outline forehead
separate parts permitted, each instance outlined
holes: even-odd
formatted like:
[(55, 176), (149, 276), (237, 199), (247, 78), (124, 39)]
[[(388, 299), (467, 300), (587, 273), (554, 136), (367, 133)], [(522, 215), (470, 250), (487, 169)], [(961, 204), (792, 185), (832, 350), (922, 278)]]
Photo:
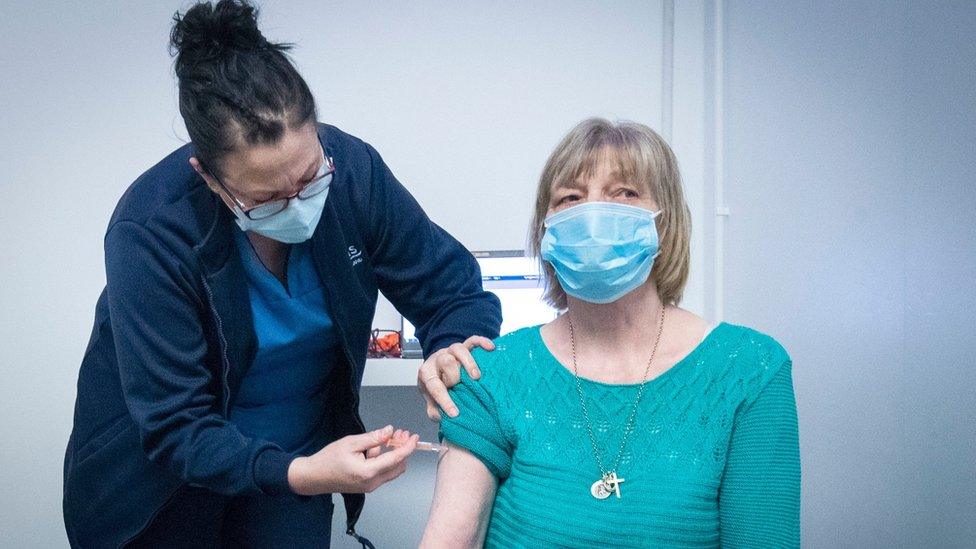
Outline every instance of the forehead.
[(320, 159), (322, 153), (314, 125), (307, 125), (295, 130), (286, 130), (278, 141), (272, 144), (240, 145), (222, 160), (224, 179), (240, 188), (264, 189), (282, 184), (288, 185), (300, 179), (305, 173), (311, 164)]
[(604, 146), (593, 150), (581, 152), (565, 166), (561, 173), (557, 174), (553, 182), (553, 190), (563, 187), (575, 188), (592, 184), (638, 183), (638, 169), (636, 160), (624, 150), (611, 146)]

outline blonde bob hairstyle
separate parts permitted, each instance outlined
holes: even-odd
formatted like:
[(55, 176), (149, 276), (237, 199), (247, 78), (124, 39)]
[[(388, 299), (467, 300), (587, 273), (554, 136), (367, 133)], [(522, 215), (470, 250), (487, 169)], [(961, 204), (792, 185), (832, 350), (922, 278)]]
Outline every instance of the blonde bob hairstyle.
[(655, 283), (659, 297), (667, 305), (678, 305), (689, 275), (691, 223), (690, 212), (684, 199), (677, 161), (670, 147), (658, 134), (645, 125), (627, 121), (612, 122), (601, 118), (590, 118), (581, 122), (564, 137), (549, 157), (539, 181), (534, 214), (529, 236), (529, 250), (532, 256), (539, 258), (545, 279), (545, 301), (559, 310), (567, 309), (567, 298), (550, 263), (541, 259), (541, 242), (545, 232), (544, 223), (553, 191), (564, 184), (589, 178), (603, 162), (615, 162), (621, 178), (644, 186), (662, 212), (655, 220), (661, 246), (650, 276)]

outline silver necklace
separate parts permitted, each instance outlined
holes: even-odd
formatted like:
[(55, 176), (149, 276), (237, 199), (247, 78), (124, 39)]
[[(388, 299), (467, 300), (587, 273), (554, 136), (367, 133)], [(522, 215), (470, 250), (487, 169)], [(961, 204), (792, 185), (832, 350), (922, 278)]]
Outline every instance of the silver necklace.
[(567, 313), (570, 331), (572, 351), (573, 368), (578, 394), (594, 456), (601, 473), (601, 478), (592, 483), (590, 490), (591, 495), (600, 500), (608, 498), (613, 492), (619, 500), (621, 496), (620, 484), (626, 480), (617, 476), (617, 470), (626, 447), (627, 442), (633, 430), (637, 411), (644, 391), (651, 365), (655, 356), (662, 335), (665, 316), (665, 308), (662, 303), (658, 333), (631, 411), (626, 423), (623, 437), (616, 458), (610, 468), (605, 468), (599, 451), (586, 404), (578, 371), (574, 328), (571, 316)]

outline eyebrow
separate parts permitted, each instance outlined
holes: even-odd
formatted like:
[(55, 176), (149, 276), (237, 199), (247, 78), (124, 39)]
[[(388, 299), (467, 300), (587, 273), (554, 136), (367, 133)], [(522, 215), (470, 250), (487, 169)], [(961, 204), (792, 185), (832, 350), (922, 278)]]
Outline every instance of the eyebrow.
[[(318, 165), (318, 160), (313, 160), (301, 174), (298, 181), (299, 186), (303, 186), (315, 179), (317, 173), (320, 167), (322, 166)], [(274, 192), (271, 197), (277, 196), (278, 192)], [(324, 155), (323, 157), (322, 163), (325, 164)], [(268, 200), (262, 200), (263, 202)]]
[(260, 205), (261, 204), (273, 200), (277, 196), (277, 192), (267, 191), (257, 191), (257, 196), (253, 196), (248, 199), (253, 203), (252, 206)]
[(584, 186), (579, 182), (575, 180), (568, 180), (555, 184), (552, 189), (553, 192), (563, 189), (578, 190), (582, 189)]
[[(262, 191), (258, 191), (248, 199), (256, 205), (273, 200), (280, 193), (277, 191), (273, 191), (266, 190)], [(303, 185), (314, 179), (319, 167), (316, 160), (313, 160), (303, 172), (299, 180), (299, 184)], [(311, 171), (312, 176), (308, 176), (308, 175)], [(325, 163), (323, 155), (323, 163)]]
[[(316, 158), (306, 169), (303, 173), (301, 181), (305, 182), (309, 181), (314, 178), (320, 167), (322, 167), (318, 163), (318, 158)], [(321, 160), (324, 164), (324, 155)], [(310, 173), (312, 175), (306, 175)]]

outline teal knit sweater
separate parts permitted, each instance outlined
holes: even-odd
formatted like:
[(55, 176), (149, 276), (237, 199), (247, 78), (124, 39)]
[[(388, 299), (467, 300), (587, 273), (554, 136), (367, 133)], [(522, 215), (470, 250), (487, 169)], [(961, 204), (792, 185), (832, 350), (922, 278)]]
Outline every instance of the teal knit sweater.
[[(622, 498), (594, 499), (589, 486), (600, 477), (581, 410), (574, 375), (556, 360), (542, 340), (539, 327), (522, 329), (497, 339), (495, 352), (475, 351), (475, 358), (483, 373), (480, 382), (465, 376), (450, 392), (461, 413), (457, 418), (443, 417), (442, 437), (473, 452), (499, 480), (486, 540), (487, 547), (793, 547), (799, 547), (800, 470), (797, 421), (789, 355), (772, 338), (749, 329), (724, 323), (717, 326), (696, 349), (666, 372), (647, 382), (634, 429), (618, 469)], [(597, 442), (607, 463), (614, 459), (639, 385), (606, 384), (584, 379), (583, 389)]]

